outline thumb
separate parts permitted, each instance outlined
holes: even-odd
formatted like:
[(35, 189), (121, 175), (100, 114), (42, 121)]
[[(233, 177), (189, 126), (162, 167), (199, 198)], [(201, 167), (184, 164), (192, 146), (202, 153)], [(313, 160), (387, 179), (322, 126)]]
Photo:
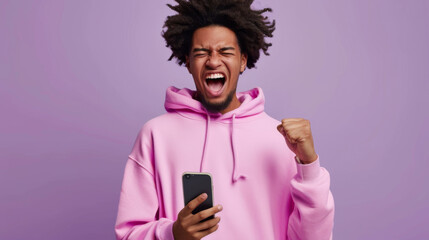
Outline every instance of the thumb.
[(286, 134), (283, 128), (282, 124), (280, 124), (277, 126), (277, 130), (285, 137), (286, 137)]
[(288, 148), (293, 152), (296, 154), (295, 152), (296, 150), (296, 144), (292, 144), (291, 141), (285, 131), (282, 124), (280, 124), (277, 126), (277, 130), (282, 134), (284, 138)]

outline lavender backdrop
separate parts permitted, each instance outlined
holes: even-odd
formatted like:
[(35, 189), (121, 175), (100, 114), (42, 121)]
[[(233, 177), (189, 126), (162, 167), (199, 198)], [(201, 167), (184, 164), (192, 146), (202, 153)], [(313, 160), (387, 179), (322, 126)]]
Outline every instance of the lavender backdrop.
[[(164, 4), (171, 1), (55, 0), (0, 0), (0, 239), (114, 239), (113, 230), (125, 162), (138, 130), (145, 121), (164, 112), (163, 105), (165, 90), (169, 85), (193, 88), (192, 81), (185, 68), (166, 61), (170, 54), (161, 36), (163, 21), (171, 12)], [(336, 202), (335, 239), (429, 239), (429, 217), (427, 175), (429, 165), (428, 142), (429, 44), (429, 1), (362, 0), (300, 1), (256, 0), (254, 7), (271, 7), (275, 10), (270, 16), (278, 21), (270, 57), (262, 57), (257, 69), (245, 72), (239, 82), (240, 91), (261, 85), (266, 95), (266, 112), (279, 119), (286, 117), (304, 117), (311, 120), (317, 148), (323, 164), (332, 174), (332, 189)]]

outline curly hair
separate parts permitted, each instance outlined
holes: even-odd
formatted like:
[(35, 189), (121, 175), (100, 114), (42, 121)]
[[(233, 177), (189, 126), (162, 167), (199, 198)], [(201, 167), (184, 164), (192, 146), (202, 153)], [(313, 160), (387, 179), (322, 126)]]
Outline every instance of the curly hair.
[(176, 15), (168, 16), (164, 25), (165, 31), (161, 32), (166, 42), (166, 46), (172, 50), (172, 54), (168, 60), (170, 61), (175, 57), (179, 65), (186, 63), (186, 58), (190, 51), (194, 31), (200, 28), (212, 25), (218, 25), (226, 27), (230, 29), (235, 33), (241, 52), (248, 55), (247, 66), (249, 69), (254, 67), (260, 56), (260, 50), (262, 49), (265, 55), (269, 55), (268, 48), (273, 44), (265, 42), (265, 37), (272, 37), (275, 29), (275, 19), (271, 23), (267, 17), (261, 14), (272, 11), (271, 7), (260, 10), (251, 10), (252, 0), (174, 0), (179, 4), (175, 6), (168, 4), (166, 5), (178, 13)]

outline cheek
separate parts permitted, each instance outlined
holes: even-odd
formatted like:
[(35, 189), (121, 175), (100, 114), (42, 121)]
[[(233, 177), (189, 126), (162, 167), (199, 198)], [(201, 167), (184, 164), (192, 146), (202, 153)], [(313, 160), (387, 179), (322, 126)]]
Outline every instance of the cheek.
[(235, 72), (236, 70), (240, 69), (240, 62), (236, 59), (228, 59), (224, 61), (225, 64), (230, 70), (231, 71)]
[(242, 70), (241, 64), (240, 61), (235, 61), (237, 62), (234, 62), (232, 66), (233, 66), (232, 69), (233, 74), (239, 74)]
[(198, 68), (194, 65), (196, 64), (191, 64), (189, 68), (189, 70), (192, 75), (193, 76), (197, 76), (198, 74)]
[(196, 74), (200, 73), (202, 68), (204, 67), (204, 62), (201, 60), (196, 60), (190, 65), (193, 73)]

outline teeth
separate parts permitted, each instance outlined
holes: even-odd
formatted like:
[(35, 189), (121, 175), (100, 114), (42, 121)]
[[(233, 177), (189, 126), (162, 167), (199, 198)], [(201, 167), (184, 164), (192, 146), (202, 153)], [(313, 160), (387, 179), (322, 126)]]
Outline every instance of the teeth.
[(207, 79), (211, 79), (224, 78), (224, 75), (220, 73), (212, 73), (214, 74), (210, 74), (205, 78)]

